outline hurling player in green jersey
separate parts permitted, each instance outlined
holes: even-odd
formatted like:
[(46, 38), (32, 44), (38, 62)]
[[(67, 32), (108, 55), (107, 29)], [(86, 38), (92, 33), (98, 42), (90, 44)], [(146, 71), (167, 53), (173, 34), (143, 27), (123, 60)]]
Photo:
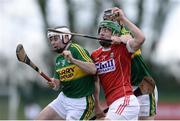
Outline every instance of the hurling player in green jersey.
[[(92, 114), (93, 113), (94, 105), (93, 92), (94, 94), (95, 84), (94, 76), (96, 73), (96, 68), (90, 57), (89, 52), (79, 45), (71, 42), (71, 35), (67, 34), (61, 34), (53, 32), (48, 32), (48, 38), (51, 45), (54, 50), (54, 51), (58, 53), (56, 59), (54, 78), (53, 76), (52, 80), (54, 80), (48, 84), (54, 88), (52, 89), (58, 89), (61, 84), (62, 90), (56, 99), (54, 100), (47, 106), (42, 110), (37, 118), (39, 120), (88, 120)], [(56, 30), (67, 33), (70, 33), (70, 30), (66, 27), (58, 27), (60, 28), (55, 28)]]
[[(143, 58), (141, 54), (141, 50), (139, 48), (132, 56), (132, 60), (131, 77), (131, 82), (135, 90), (134, 89), (134, 93), (137, 97), (140, 104), (139, 120), (154, 120), (156, 114), (158, 98), (158, 94), (157, 89), (155, 85), (154, 79), (152, 77), (150, 71), (148, 67), (145, 63)], [(154, 85), (151, 87), (155, 87), (151, 92), (148, 92), (148, 88), (146, 86), (145, 91), (146, 89), (148, 93), (143, 94), (139, 87), (143, 81), (148, 81), (146, 82), (150, 83)], [(144, 84), (143, 86), (145, 87)]]

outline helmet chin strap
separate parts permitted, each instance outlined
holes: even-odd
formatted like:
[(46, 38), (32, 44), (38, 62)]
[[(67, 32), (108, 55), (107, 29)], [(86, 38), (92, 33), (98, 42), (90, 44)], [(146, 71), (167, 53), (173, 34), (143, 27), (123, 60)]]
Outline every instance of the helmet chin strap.
[[(70, 40), (66, 42), (65, 43), (64, 35), (60, 35), (60, 39), (61, 39), (63, 44), (68, 44)], [(68, 36), (68, 38), (69, 38), (69, 37)]]

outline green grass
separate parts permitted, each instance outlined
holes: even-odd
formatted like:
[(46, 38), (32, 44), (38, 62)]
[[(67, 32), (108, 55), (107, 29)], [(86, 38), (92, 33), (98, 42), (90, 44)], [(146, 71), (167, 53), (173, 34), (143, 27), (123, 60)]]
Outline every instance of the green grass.
[[(43, 108), (46, 106), (53, 100), (58, 96), (58, 92), (50, 91), (46, 92), (45, 90), (45, 92), (41, 92), (35, 93), (38, 95), (35, 95), (34, 100), (36, 103), (41, 104), (39, 105)], [(174, 93), (165, 93), (159, 92), (159, 102), (162, 103), (160, 102), (173, 103), (179, 103), (180, 101), (180, 94)], [(8, 97), (0, 97), (0, 120), (7, 120), (8, 118)], [(20, 101), (20, 103), (17, 114), (17, 120), (25, 120), (24, 111), (25, 101), (22, 97)], [(104, 97), (102, 93), (99, 95), (101, 95), (100, 99), (103, 100), (104, 100)]]
[(159, 95), (159, 102), (163, 102), (172, 103), (179, 103), (180, 101), (180, 94), (174, 93), (170, 94), (163, 94)]
[[(50, 90), (44, 91), (44, 90), (42, 91), (38, 91), (33, 93), (34, 95), (33, 100), (40, 105), (42, 109), (52, 101), (58, 96), (58, 92), (50, 91), (52, 90), (48, 91)], [(0, 97), (0, 120), (8, 120), (8, 116), (9, 114), (8, 115), (9, 110), (8, 112), (9, 104), (8, 106), (9, 101), (7, 96), (3, 96), (5, 97)], [(24, 115), (24, 107), (27, 101), (28, 100), (23, 97), (21, 97), (19, 107), (18, 105), (17, 120), (26, 120), (26, 119)]]
[(0, 100), (0, 120), (4, 120), (7, 119), (8, 115), (7, 111), (8, 113), (8, 98), (6, 97), (1, 97)]

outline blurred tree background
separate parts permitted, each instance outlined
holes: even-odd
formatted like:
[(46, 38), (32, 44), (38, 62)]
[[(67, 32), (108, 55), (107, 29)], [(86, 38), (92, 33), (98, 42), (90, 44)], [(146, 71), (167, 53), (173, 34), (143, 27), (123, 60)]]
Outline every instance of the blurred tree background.
[[(169, 15), (175, 8), (179, 3), (179, 1), (173, 0), (103, 0), (93, 0), (89, 1), (83, 0), (28, 0), (33, 2), (36, 7), (39, 17), (41, 21), (42, 35), (44, 40), (44, 44), (38, 44), (35, 48), (34, 46), (28, 47), (35, 51), (39, 51), (38, 49), (39, 45), (44, 47), (43, 52), (32, 59), (36, 58), (35, 62), (49, 75), (53, 75), (54, 64), (54, 60), (55, 54), (50, 51), (50, 47), (46, 37), (47, 28), (50, 27), (65, 25), (69, 26), (72, 32), (76, 32), (91, 35), (97, 36), (97, 32), (98, 24), (102, 19), (102, 14), (105, 9), (110, 8), (115, 6), (123, 9), (127, 17), (134, 23), (144, 31), (146, 37), (146, 41), (142, 48), (142, 53), (145, 59), (148, 66), (149, 66), (156, 81), (159, 93), (159, 102), (179, 102), (180, 100), (179, 88), (180, 84), (179, 69), (180, 71), (180, 60), (173, 60), (167, 64), (164, 65), (156, 62), (156, 58), (155, 53), (158, 48), (162, 35), (165, 26)], [(42, 107), (44, 107), (56, 97), (59, 93), (47, 88), (44, 80), (37, 74), (31, 69), (24, 65), (17, 62), (16, 57), (9, 57), (7, 53), (3, 53), (3, 51), (0, 51), (1, 56), (0, 61), (0, 119), (25, 119), (23, 107), (30, 102), (34, 101)], [(73, 37), (78, 43), (86, 48), (91, 52), (99, 46), (96, 41), (85, 38), (77, 37)], [(11, 14), (2, 6), (6, 6), (6, 7), (17, 0), (0, 0), (0, 19), (4, 16), (1, 14), (9, 14), (9, 19), (12, 19)], [(4, 33), (12, 30), (6, 28), (6, 31), (0, 30), (2, 35), (1, 42), (6, 40), (2, 37)], [(19, 20), (14, 16), (16, 23), (22, 24), (26, 24), (23, 20)], [(11, 43), (13, 40), (13, 38), (9, 44), (14, 45), (10, 47), (16, 48), (16, 42)], [(2, 19), (0, 22), (4, 23), (6, 19)], [(172, 67), (176, 67), (173, 71)], [(33, 53), (31, 56), (38, 53)], [(27, 4), (25, 8), (28, 9)], [(15, 51), (13, 53), (15, 56)], [(32, 53), (30, 50), (29, 53)]]

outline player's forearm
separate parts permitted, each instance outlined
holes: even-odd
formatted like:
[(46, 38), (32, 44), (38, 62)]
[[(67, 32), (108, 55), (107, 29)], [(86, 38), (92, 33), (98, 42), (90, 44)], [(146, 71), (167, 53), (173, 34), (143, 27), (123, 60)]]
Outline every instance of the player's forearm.
[(71, 62), (75, 64), (83, 70), (89, 74), (94, 75), (95, 75), (97, 70), (95, 64), (90, 62), (84, 62), (76, 59), (72, 59)]
[(100, 104), (99, 93), (100, 93), (100, 89), (99, 78), (97, 77), (95, 81), (95, 90), (93, 94), (94, 95), (95, 103), (95, 114), (101, 116), (98, 118), (103, 117), (106, 115), (103, 113), (103, 110)]
[(99, 80), (100, 79), (96, 78), (95, 83), (95, 90), (93, 94), (95, 99), (95, 106), (100, 104), (99, 98), (100, 88)]
[(133, 40), (132, 38), (130, 42), (129, 40), (129, 43), (132, 49), (135, 50), (139, 49), (140, 47), (143, 43), (145, 39), (145, 37), (142, 31), (135, 25), (129, 20), (125, 17), (124, 18), (122, 21), (123, 24), (129, 28), (132, 33), (134, 37)]

